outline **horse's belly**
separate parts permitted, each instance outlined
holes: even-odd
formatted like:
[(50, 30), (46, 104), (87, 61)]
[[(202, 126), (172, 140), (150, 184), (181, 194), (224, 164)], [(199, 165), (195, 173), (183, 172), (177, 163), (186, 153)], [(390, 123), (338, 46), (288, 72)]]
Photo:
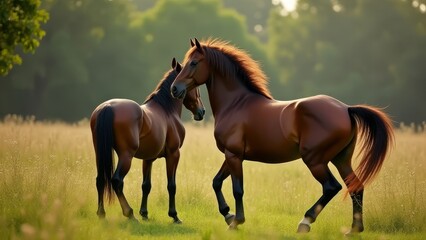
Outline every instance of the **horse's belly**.
[(247, 144), (245, 153), (244, 158), (246, 160), (262, 162), (269, 163), (280, 163), (292, 161), (300, 158), (299, 148), (298, 144), (293, 142), (279, 143), (274, 143), (266, 141), (264, 143), (260, 143), (253, 145)]
[(165, 143), (165, 139), (160, 139), (154, 140), (156, 139), (151, 139), (147, 140), (143, 139), (140, 142), (139, 147), (135, 155), (136, 158), (143, 159), (154, 159), (159, 158), (164, 156)]
[(139, 159), (150, 160), (154, 160), (158, 158), (164, 157), (164, 151), (153, 152), (139, 151), (135, 154), (135, 156), (134, 157)]

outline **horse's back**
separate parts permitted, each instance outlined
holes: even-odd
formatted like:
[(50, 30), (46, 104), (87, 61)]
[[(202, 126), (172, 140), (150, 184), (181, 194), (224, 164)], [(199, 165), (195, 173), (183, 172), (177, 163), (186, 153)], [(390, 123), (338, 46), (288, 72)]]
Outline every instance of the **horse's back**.
[(351, 130), (351, 121), (348, 112), (348, 105), (336, 99), (326, 95), (319, 95), (311, 97), (295, 100), (293, 101), (294, 105), (294, 113), (295, 120), (294, 124), (298, 132), (301, 133), (307, 129), (321, 131), (328, 131), (326, 132)]
[(129, 117), (136, 116), (140, 116), (141, 112), (140, 105), (136, 102), (132, 100), (128, 99), (124, 99), (116, 98), (115, 99), (111, 99), (104, 102), (98, 105), (95, 109), (92, 114), (92, 118), (96, 117), (99, 111), (101, 111), (104, 107), (108, 106), (112, 107), (116, 116), (116, 119), (125, 119)]
[(94, 110), (91, 115), (91, 126), (93, 131), (99, 112), (103, 110), (106, 106), (112, 107), (114, 114), (114, 122), (132, 122), (136, 120), (142, 116), (142, 112), (139, 104), (132, 100), (126, 99), (120, 99), (111, 99), (104, 102), (98, 105)]

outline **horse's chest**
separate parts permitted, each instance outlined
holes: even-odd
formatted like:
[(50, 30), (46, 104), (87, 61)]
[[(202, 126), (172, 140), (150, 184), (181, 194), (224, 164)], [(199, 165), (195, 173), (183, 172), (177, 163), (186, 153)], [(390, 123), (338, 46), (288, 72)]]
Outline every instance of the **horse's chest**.
[(226, 149), (236, 154), (240, 153), (242, 154), (244, 150), (243, 134), (241, 126), (236, 124), (229, 124), (222, 126), (220, 125), (216, 125), (214, 133), (215, 138), (218, 149), (223, 153)]

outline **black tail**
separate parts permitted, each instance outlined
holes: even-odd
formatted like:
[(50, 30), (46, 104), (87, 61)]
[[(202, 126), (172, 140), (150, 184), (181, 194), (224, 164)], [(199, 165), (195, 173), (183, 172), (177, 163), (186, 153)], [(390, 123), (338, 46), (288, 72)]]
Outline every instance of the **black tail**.
[(99, 113), (97, 118), (96, 125), (96, 149), (97, 171), (99, 184), (104, 187), (104, 194), (107, 198), (110, 203), (112, 200), (112, 195), (113, 191), (111, 181), (114, 170), (113, 146), (114, 140), (113, 126), (114, 114), (112, 106), (105, 106)]

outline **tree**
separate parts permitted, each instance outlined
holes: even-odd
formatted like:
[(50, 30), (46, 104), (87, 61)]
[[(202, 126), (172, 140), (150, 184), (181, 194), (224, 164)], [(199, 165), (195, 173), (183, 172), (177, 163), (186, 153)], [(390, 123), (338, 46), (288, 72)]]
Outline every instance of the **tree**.
[[(255, 59), (260, 61), (267, 72), (271, 69), (264, 46), (248, 32), (243, 17), (235, 11), (224, 7), (216, 0), (158, 0), (154, 6), (145, 11), (138, 11), (132, 1), (124, 0), (51, 0), (45, 2), (44, 7), (50, 12), (50, 20), (45, 27), (47, 33), (35, 55), (25, 56), (23, 64), (13, 69), (0, 83), (0, 117), (10, 113), (25, 115), (34, 115), (40, 119), (57, 119), (73, 121), (90, 116), (91, 111), (101, 102), (111, 98), (129, 98), (141, 103), (154, 89), (165, 72), (170, 69), (170, 62), (173, 57), (181, 59), (189, 47), (189, 38), (196, 37), (200, 39), (211, 37), (223, 38), (248, 51)], [(183, 117), (187, 119), (190, 114), (183, 113)], [(207, 94), (203, 93), (204, 99), (207, 99)]]
[[(129, 25), (131, 12), (130, 5), (126, 0), (107, 1), (109, 0), (67, 1), (58, 0), (46, 2), (44, 7), (49, 11), (51, 20), (45, 26), (47, 34), (36, 54), (30, 57), (24, 55), (24, 63), (11, 71), (0, 84), (0, 114), (15, 113), (26, 115), (36, 115), (39, 119), (52, 118), (72, 121), (90, 115), (90, 111), (103, 99), (114, 96), (111, 92), (124, 96), (121, 86), (128, 86), (125, 84), (121, 84), (124, 78), (137, 79), (136, 73), (131, 77), (127, 76), (128, 63), (126, 53), (136, 54), (131, 52), (134, 44), (129, 44), (131, 37)], [(122, 78), (114, 78), (119, 73)], [(129, 49), (124, 52), (123, 47)], [(139, 64), (135, 62), (131, 64)]]
[(265, 43), (268, 37), (267, 30), (268, 25), (267, 24), (268, 17), (271, 10), (273, 6), (273, 1), (269, 0), (270, 1), (248, 0), (222, 0), (224, 5), (224, 6), (228, 7), (233, 8), (245, 17), (245, 21), (249, 32), (257, 37)]
[(19, 46), (23, 52), (30, 52), (34, 53), (35, 49), (39, 46), (41, 40), (45, 34), (45, 31), (41, 29), (41, 24), (46, 22), (49, 16), (47, 12), (40, 8), (40, 0), (2, 0), (0, 4), (0, 75), (5, 76), (12, 69), (15, 64), (21, 64), (22, 62), (18, 48)]
[[(270, 54), (278, 65), (280, 70), (280, 79), (287, 89), (292, 89), (286, 93), (288, 98), (294, 98), (323, 93), (334, 96), (350, 104), (364, 103), (386, 107), (396, 121), (419, 122), (426, 120), (426, 110), (415, 103), (426, 101), (426, 97), (421, 90), (426, 88), (425, 76), (426, 70), (422, 65), (426, 60), (426, 13), (426, 5), (417, 1), (387, 0), (376, 1), (362, 0), (342, 0), (338, 1), (320, 0), (316, 1), (300, 0), (296, 12), (283, 16), (279, 9), (275, 10), (269, 20), (270, 28)], [(413, 7), (415, 1), (421, 7)]]

